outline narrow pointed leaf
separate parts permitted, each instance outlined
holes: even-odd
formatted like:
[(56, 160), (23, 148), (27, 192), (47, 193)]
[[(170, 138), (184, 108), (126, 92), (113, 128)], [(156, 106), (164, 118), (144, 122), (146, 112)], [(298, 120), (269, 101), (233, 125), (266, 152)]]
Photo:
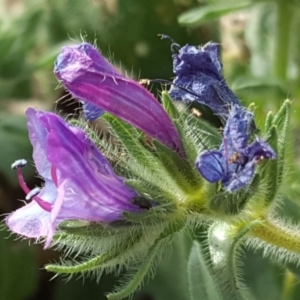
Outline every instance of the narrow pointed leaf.
[(136, 291), (143, 281), (145, 277), (150, 271), (153, 264), (154, 264), (158, 254), (164, 243), (165, 242), (171, 242), (166, 240), (170, 240), (173, 234), (178, 231), (181, 230), (184, 224), (183, 220), (177, 220), (179, 221), (170, 223), (168, 227), (162, 232), (158, 238), (151, 247), (148, 252), (143, 262), (138, 271), (125, 287), (116, 292), (107, 295), (107, 298), (111, 300), (116, 300), (123, 299), (129, 296)]
[(155, 140), (154, 139), (153, 143), (162, 162), (165, 168), (170, 174), (172, 178), (176, 179), (177, 184), (181, 186), (185, 190), (189, 191), (191, 189), (199, 187), (200, 183), (201, 183), (201, 179), (191, 166), (188, 161), (182, 158), (173, 151), (164, 145)]
[(181, 25), (188, 26), (195, 26), (209, 21), (214, 20), (226, 14), (239, 10), (244, 9), (252, 5), (251, 1), (246, 2), (237, 3), (229, 3), (213, 4), (207, 5), (197, 8), (190, 10), (187, 12), (180, 15), (178, 21)]
[(269, 111), (266, 118), (265, 127), (264, 129), (265, 133), (268, 133), (269, 130), (273, 124), (274, 120), (274, 116), (272, 112), (270, 111)]
[[(279, 185), (278, 186), (279, 181), (279, 177), (278, 170), (279, 166), (284, 163), (278, 158), (277, 159), (268, 161), (266, 163), (262, 178), (267, 181), (266, 182), (266, 188), (267, 192), (264, 196), (264, 202), (266, 206), (268, 206), (273, 202), (276, 197), (278, 191)], [(278, 134), (277, 127), (273, 125), (269, 130), (268, 134), (269, 136), (268, 140), (270, 144), (273, 149), (277, 154), (278, 156)]]
[(194, 241), (188, 261), (188, 280), (190, 295), (190, 300), (206, 299), (207, 300), (222, 300), (218, 292), (218, 289), (214, 281), (213, 276), (207, 265), (207, 264), (202, 252), (200, 242)]
[(163, 106), (166, 111), (171, 118), (172, 120), (177, 119), (180, 117), (180, 114), (174, 103), (174, 101), (170, 98), (169, 94), (165, 91), (162, 92), (162, 96), (161, 98)]

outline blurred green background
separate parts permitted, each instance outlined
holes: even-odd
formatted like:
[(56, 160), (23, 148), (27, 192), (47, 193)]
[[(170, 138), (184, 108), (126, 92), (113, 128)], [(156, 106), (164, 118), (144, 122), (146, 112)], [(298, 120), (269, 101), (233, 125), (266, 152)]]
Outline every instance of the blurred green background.
[[(293, 100), (292, 128), (287, 152), (290, 165), (289, 175), (282, 190), (283, 200), (278, 212), (300, 223), (300, 164), (299, 157), (300, 123), (300, 0), (244, 1), (145, 0), (0, 0), (0, 172), (0, 212), (2, 216), (21, 206), (24, 195), (18, 186), (15, 173), (9, 167), (15, 159), (24, 158), (31, 162), (31, 147), (28, 140), (24, 111), (30, 106), (41, 109), (58, 111), (64, 114), (72, 112), (78, 108), (58, 85), (52, 71), (54, 59), (62, 46), (82, 41), (96, 42), (102, 53), (125, 72), (135, 78), (172, 78), (172, 61), (169, 41), (161, 41), (156, 34), (163, 33), (169, 35), (179, 44), (203, 44), (211, 40), (218, 42), (222, 45), (222, 58), (224, 66), (224, 75), (229, 84), (246, 105), (256, 102), (256, 123), (262, 127), (267, 112), (278, 108), (285, 98)], [(41, 246), (18, 240), (3, 229), (0, 233), (0, 298), (4, 300), (55, 300), (104, 299), (104, 293), (109, 292), (118, 279), (111, 274), (105, 275), (98, 284), (92, 279), (73, 278), (70, 282), (61, 277), (50, 280), (54, 275), (42, 270), (44, 264), (58, 259), (59, 253), (43, 250)], [(285, 269), (263, 258), (260, 253), (245, 252), (245, 264), (243, 268), (246, 282), (257, 299), (299, 299), (298, 270), (292, 266)], [(154, 278), (148, 281), (140, 292), (133, 299), (165, 299), (186, 300), (186, 267), (188, 251), (191, 241), (191, 236), (176, 239), (173, 247), (163, 259)], [(31, 188), (41, 183), (32, 166), (25, 169), (26, 180)], [(152, 86), (153, 93), (161, 86)], [(204, 234), (200, 228), (197, 237)]]

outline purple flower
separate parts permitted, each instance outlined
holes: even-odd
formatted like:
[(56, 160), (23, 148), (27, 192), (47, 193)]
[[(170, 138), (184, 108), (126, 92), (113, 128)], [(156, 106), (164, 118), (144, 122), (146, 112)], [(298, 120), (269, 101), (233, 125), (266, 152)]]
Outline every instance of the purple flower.
[(196, 101), (207, 106), (217, 115), (226, 120), (228, 115), (228, 112), (232, 104), (242, 106), (238, 99), (228, 86), (222, 76), (222, 65), (219, 58), (218, 44), (209, 42), (203, 47), (196, 47), (187, 45), (179, 49), (179, 53), (173, 54), (173, 72), (177, 74), (169, 91), (170, 96), (175, 100), (181, 100), (187, 102)]
[(130, 202), (137, 196), (135, 191), (125, 185), (123, 179), (115, 174), (110, 164), (93, 143), (81, 129), (69, 126), (58, 116), (52, 113), (37, 111), (31, 108), (27, 110), (29, 137), (33, 147), (33, 158), (38, 172), (45, 182), (43, 188), (30, 191), (23, 179), (20, 168), (25, 164), (24, 160), (17, 161), (13, 167), (18, 169), (19, 182), (27, 195), (26, 199), (33, 198), (31, 202), (9, 215), (6, 219), (6, 223), (12, 231), (29, 238), (47, 237), (45, 247), (49, 246), (57, 225), (64, 220), (76, 219), (99, 222), (111, 222), (121, 219), (123, 211), (137, 211), (141, 209)]
[(261, 139), (257, 138), (252, 144), (248, 145), (248, 141), (251, 133), (251, 125), (253, 121), (253, 114), (240, 106), (234, 105), (231, 110), (226, 124), (224, 130), (222, 143), (219, 150), (208, 150), (201, 153), (196, 160), (196, 166), (198, 170), (205, 179), (210, 182), (213, 183), (220, 181), (222, 182), (224, 188), (229, 191), (234, 191), (242, 188), (251, 182), (254, 175), (255, 167), (258, 163), (265, 159), (276, 159), (276, 155), (270, 145)]
[(169, 117), (154, 96), (138, 83), (125, 77), (116, 69), (90, 44), (86, 43), (77, 45), (64, 47), (55, 62), (54, 72), (57, 77), (74, 97), (85, 103), (84, 106), (85, 113), (88, 118), (94, 119), (99, 117), (105, 110), (123, 120), (140, 129), (148, 135), (157, 139), (170, 147), (179, 151), (182, 149), (179, 135)]

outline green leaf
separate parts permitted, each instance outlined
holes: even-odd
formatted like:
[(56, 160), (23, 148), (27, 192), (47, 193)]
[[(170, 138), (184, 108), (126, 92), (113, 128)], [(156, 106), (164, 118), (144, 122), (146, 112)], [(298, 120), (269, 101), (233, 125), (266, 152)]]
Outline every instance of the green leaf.
[(187, 282), (187, 264), (192, 242), (193, 231), (184, 230), (182, 233), (176, 234), (170, 248), (170, 252), (164, 253), (162, 259), (157, 267), (157, 271), (153, 280), (150, 280), (148, 284), (144, 286), (134, 299), (141, 299), (143, 295), (149, 295), (149, 298), (160, 300), (165, 300), (169, 299), (176, 300), (189, 300), (189, 294)]
[[(73, 261), (69, 261), (68, 264), (64, 264), (64, 263), (60, 265), (56, 264), (49, 264), (45, 266), (45, 270), (52, 272), (64, 274), (73, 274), (75, 273), (91, 271), (98, 268), (105, 267), (109, 267), (113, 268), (118, 263), (122, 264), (123, 260), (123, 256), (126, 252), (130, 251), (141, 238), (141, 232), (136, 230), (136, 233), (131, 235), (131, 239), (125, 239), (125, 242), (118, 244), (118, 246), (111, 247), (108, 251), (95, 256), (84, 261), (78, 263)], [(86, 247), (88, 247), (88, 239), (86, 239), (87, 242)], [(115, 260), (117, 257), (119, 260), (117, 263)], [(83, 239), (79, 242), (83, 243)], [(123, 239), (119, 238), (120, 242)], [(73, 243), (76, 241), (73, 239)], [(72, 242), (72, 240), (69, 241)]]
[(190, 295), (190, 300), (206, 299), (207, 300), (217, 300), (221, 298), (218, 292), (218, 289), (215, 283), (212, 275), (208, 267), (205, 259), (201, 250), (201, 246), (199, 242), (194, 241), (188, 261), (188, 280)]
[[(255, 77), (257, 77), (263, 81), (265, 81), (264, 78), (270, 78), (273, 71), (273, 58), (275, 38), (277, 34), (275, 22), (276, 22), (277, 6), (275, 1), (258, 1), (253, 7), (251, 13), (251, 18), (248, 19), (246, 28), (245, 29), (245, 40), (251, 54), (250, 59), (250, 65), (251, 73)], [(270, 99), (270, 96), (267, 97)]]
[(284, 99), (289, 92), (286, 88), (284, 83), (274, 79), (262, 78), (256, 77), (252, 77), (246, 76), (248, 77), (240, 77), (232, 83), (232, 88), (237, 95), (241, 98), (248, 98), (250, 94), (252, 98), (256, 96), (260, 99), (264, 97), (268, 98), (273, 97), (279, 100)]
[(112, 300), (116, 300), (125, 298), (135, 292), (135, 291), (140, 285), (144, 278), (150, 270), (150, 268), (161, 246), (162, 242), (163, 241), (157, 241), (150, 249), (146, 258), (141, 266), (140, 265), (138, 271), (126, 286), (122, 289), (117, 292), (113, 293), (107, 295), (107, 298)]
[(166, 243), (168, 244), (172, 238), (174, 234), (182, 229), (185, 223), (183, 219), (179, 219), (170, 223), (167, 227), (154, 242), (150, 248), (143, 262), (139, 267), (138, 270), (127, 284), (116, 292), (108, 294), (107, 297), (108, 299), (115, 300), (126, 298), (136, 291), (146, 276), (150, 271), (152, 266), (156, 263), (157, 257), (161, 249)]
[(178, 19), (179, 24), (186, 26), (196, 26), (202, 24), (206, 22), (220, 18), (220, 17), (229, 13), (250, 7), (252, 4), (251, 0), (246, 2), (238, 3), (227, 3), (209, 4), (198, 8), (192, 9), (180, 15)]
[(244, 263), (243, 267), (244, 273), (244, 278), (247, 285), (253, 295), (255, 299), (272, 300), (281, 300), (286, 299), (282, 297), (282, 290), (284, 269), (273, 263), (268, 258), (264, 257), (261, 251), (251, 251), (246, 249), (243, 251)]

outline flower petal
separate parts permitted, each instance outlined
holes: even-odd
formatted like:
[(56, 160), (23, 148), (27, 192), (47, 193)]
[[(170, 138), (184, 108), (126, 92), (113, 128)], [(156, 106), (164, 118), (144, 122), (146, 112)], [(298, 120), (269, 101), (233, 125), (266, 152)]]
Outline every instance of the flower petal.
[(179, 50), (179, 54), (173, 54), (173, 69), (176, 76), (173, 82), (174, 83), (169, 92), (171, 97), (175, 100), (180, 100), (188, 102), (192, 101), (196, 101), (211, 108), (214, 113), (226, 119), (230, 108), (230, 104), (235, 104), (241, 107), (241, 103), (227, 85), (221, 73), (222, 67), (219, 57), (218, 45), (214, 43), (209, 43), (202, 47), (198, 47), (186, 45)]
[(101, 109), (100, 109), (96, 106), (84, 101), (81, 101), (83, 106), (83, 110), (85, 118), (92, 121), (97, 119), (98, 118), (103, 114), (105, 113), (105, 111)]
[(29, 133), (29, 138), (31, 143), (33, 147), (33, 157), (37, 171), (45, 179), (51, 180), (51, 164), (47, 161), (46, 147), (46, 143), (47, 129), (43, 126), (41, 126), (39, 118), (39, 114), (32, 107), (26, 110), (26, 115), (28, 120), (27, 125)]
[(162, 107), (154, 97), (154, 96), (138, 83), (130, 79), (126, 78), (105, 60), (92, 45), (85, 43), (79, 45), (63, 48), (55, 63), (54, 73), (74, 97), (113, 114), (143, 131), (150, 136), (156, 138), (170, 147), (182, 151), (179, 135), (169, 117)]
[(219, 182), (217, 181), (224, 180), (225, 177), (226, 179), (226, 166), (224, 165), (225, 159), (221, 151), (213, 150), (211, 151), (205, 151), (198, 156), (196, 162), (196, 167), (203, 177), (208, 181), (212, 183)]
[[(50, 213), (42, 209), (34, 200), (9, 215), (6, 219), (6, 223), (10, 230), (25, 237), (30, 238), (39, 238), (47, 236), (51, 228)], [(54, 203), (57, 196), (56, 188), (52, 183), (47, 183), (41, 192), (38, 196), (47, 202)]]
[(244, 187), (250, 183), (251, 182), (254, 175), (255, 165), (255, 160), (253, 160), (249, 162), (237, 173), (235, 173), (231, 174), (231, 180), (224, 184), (224, 188), (228, 191), (233, 191), (238, 190)]
[(43, 237), (47, 235), (50, 222), (50, 214), (44, 210), (34, 201), (33, 201), (28, 204), (22, 207), (9, 215), (6, 219), (6, 223), (10, 230), (25, 237), (30, 238), (38, 238)]
[(223, 135), (226, 140), (227, 144), (227, 148), (231, 149), (235, 152), (243, 152), (246, 147), (253, 128), (253, 120), (254, 114), (244, 108), (237, 105), (233, 105), (230, 111), (224, 130)]
[[(90, 140), (85, 136), (83, 131), (77, 128), (71, 130), (59, 117), (52, 118), (51, 130), (47, 138), (47, 148), (48, 160), (55, 165), (58, 175), (58, 193), (65, 195), (60, 203), (55, 202), (53, 212), (57, 214), (57, 220), (61, 221), (68, 219), (82, 219), (92, 221), (110, 222), (120, 219), (124, 211), (136, 211), (140, 209), (131, 203), (131, 199), (137, 195), (133, 190), (125, 185), (122, 179), (114, 173), (109, 163)], [(81, 138), (84, 134), (85, 139)]]
[(277, 155), (276, 154), (269, 144), (264, 141), (261, 139), (257, 138), (250, 146), (248, 146), (245, 152), (246, 152), (248, 156), (252, 158), (257, 157), (262, 157), (268, 159), (276, 159)]

